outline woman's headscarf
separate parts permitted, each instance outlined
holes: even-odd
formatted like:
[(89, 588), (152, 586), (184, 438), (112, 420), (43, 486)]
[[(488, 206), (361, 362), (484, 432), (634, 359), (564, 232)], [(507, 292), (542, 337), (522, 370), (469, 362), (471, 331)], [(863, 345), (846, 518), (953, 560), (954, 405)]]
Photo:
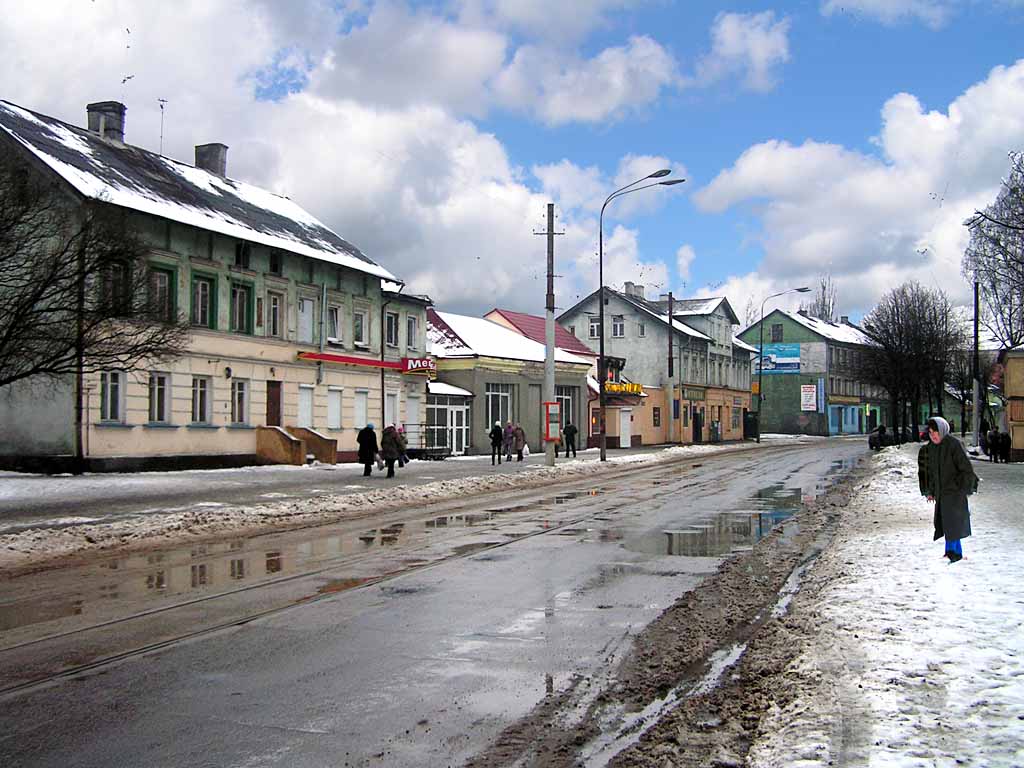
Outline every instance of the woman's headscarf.
[(927, 422), (927, 426), (937, 432), (940, 436), (940, 440), (945, 438), (950, 432), (950, 425), (944, 418), (937, 416), (929, 418)]

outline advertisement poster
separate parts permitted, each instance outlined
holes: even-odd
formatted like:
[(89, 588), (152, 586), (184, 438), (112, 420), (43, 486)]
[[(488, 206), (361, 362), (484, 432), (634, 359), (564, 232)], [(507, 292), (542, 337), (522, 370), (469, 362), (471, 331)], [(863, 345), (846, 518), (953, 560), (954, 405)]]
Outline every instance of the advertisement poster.
[(763, 374), (800, 374), (800, 344), (773, 343), (764, 345)]
[(810, 384), (808, 385), (801, 385), (801, 411), (808, 412), (813, 412), (817, 410), (817, 384)]

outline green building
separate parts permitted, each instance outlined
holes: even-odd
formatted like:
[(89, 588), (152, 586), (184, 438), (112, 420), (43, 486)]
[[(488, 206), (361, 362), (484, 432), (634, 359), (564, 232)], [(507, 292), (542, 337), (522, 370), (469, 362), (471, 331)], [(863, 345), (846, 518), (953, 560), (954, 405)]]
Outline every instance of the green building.
[[(888, 422), (888, 395), (885, 390), (861, 381), (858, 376), (859, 358), (869, 341), (864, 333), (844, 316), (839, 323), (831, 323), (802, 313), (777, 309), (741, 332), (738, 338), (763, 351), (756, 362), (752, 378), (752, 390), (757, 394), (760, 379), (764, 388), (759, 430), (763, 433), (801, 434), (822, 436), (865, 433), (879, 424)], [(752, 409), (759, 409), (759, 397), (752, 398)], [(763, 363), (763, 374), (757, 367)]]

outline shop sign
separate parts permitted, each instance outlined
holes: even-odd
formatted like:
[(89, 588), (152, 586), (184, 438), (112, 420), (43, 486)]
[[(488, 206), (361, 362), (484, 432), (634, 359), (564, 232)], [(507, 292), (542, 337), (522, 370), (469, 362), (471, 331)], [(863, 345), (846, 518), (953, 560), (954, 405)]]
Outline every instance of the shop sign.
[(706, 398), (706, 390), (702, 388), (684, 387), (683, 394), (684, 399), (690, 401), (704, 401)]
[(830, 403), (852, 405), (860, 405), (860, 397), (847, 396), (831, 395), (829, 399)]
[(643, 395), (642, 384), (633, 383), (605, 382), (605, 393), (611, 393), (622, 394)]
[(427, 376), (431, 378), (436, 378), (437, 373), (436, 368), (436, 360), (432, 358), (401, 358), (402, 374)]
[(800, 343), (774, 343), (764, 345), (763, 352), (763, 366), (759, 359), (755, 358), (755, 373), (767, 375), (772, 374), (800, 374)]
[(806, 412), (813, 412), (817, 410), (817, 388), (816, 384), (809, 384), (805, 385), (801, 385), (801, 411)]

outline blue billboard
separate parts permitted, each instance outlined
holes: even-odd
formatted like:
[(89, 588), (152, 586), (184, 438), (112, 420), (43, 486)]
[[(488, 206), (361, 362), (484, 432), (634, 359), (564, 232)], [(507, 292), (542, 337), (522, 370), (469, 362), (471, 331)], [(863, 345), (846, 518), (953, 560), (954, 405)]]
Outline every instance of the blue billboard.
[(800, 374), (800, 344), (772, 343), (764, 345), (763, 354), (763, 372), (759, 360), (757, 362), (758, 367), (754, 370), (765, 375), (774, 374)]

